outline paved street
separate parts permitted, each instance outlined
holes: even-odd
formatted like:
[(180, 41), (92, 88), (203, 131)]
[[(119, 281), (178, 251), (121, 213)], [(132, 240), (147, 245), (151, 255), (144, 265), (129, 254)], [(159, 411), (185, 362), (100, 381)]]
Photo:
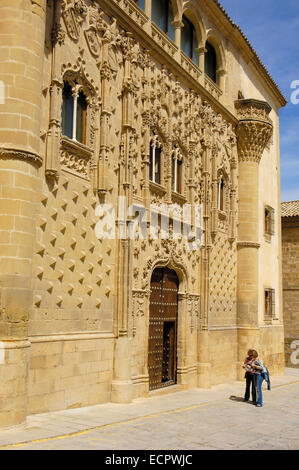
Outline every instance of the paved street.
[(272, 390), (268, 392), (264, 385), (264, 408), (257, 408), (251, 404), (241, 401), (244, 391), (244, 382), (214, 386), (211, 390), (196, 389), (159, 395), (153, 394), (149, 399), (139, 399), (128, 405), (107, 404), (91, 407), (30, 416), (25, 427), (0, 431), (0, 449), (29, 450), (60, 450), (64, 449), (105, 450), (172, 450), (299, 450), (299, 370), (286, 369), (286, 376), (272, 378)]

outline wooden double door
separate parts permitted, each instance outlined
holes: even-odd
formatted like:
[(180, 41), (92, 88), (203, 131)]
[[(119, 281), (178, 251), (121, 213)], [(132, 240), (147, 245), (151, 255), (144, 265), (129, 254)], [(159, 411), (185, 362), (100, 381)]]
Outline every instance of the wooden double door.
[(178, 295), (179, 281), (176, 272), (165, 267), (156, 269), (152, 274), (151, 283), (150, 309), (149, 316), (149, 338), (148, 357), (149, 379), (149, 389), (152, 390), (172, 385), (176, 383), (177, 369), (177, 333), (178, 311)]

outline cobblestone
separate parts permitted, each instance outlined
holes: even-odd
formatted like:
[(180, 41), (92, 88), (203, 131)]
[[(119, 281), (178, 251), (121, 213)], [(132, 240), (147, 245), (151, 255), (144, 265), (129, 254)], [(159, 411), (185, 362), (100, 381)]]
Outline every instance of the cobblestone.
[(299, 422), (299, 370), (286, 369), (286, 376), (273, 377), (271, 393), (264, 388), (264, 408), (257, 408), (250, 403), (243, 403), (244, 382), (214, 386), (211, 390), (196, 389), (152, 396), (146, 399), (139, 399), (128, 405), (107, 404), (30, 416), (25, 427), (7, 429), (0, 432), (0, 449), (29, 450), (148, 450), (264, 450), (299, 450), (298, 426)]

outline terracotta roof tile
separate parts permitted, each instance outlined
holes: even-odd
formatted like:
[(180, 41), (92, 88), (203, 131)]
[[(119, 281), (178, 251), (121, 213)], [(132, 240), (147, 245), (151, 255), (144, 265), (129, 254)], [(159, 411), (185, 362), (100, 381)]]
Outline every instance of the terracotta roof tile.
[(292, 217), (299, 216), (299, 200), (296, 201), (284, 202), (281, 204), (281, 216), (284, 217)]

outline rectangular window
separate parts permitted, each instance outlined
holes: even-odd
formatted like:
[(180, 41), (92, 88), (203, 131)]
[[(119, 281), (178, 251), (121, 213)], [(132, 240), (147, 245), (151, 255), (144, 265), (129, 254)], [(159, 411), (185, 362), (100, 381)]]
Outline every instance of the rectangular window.
[(87, 103), (84, 95), (82, 91), (81, 91), (78, 96), (77, 101), (77, 111), (76, 132), (76, 140), (81, 143), (86, 144), (86, 130), (87, 108)]
[(155, 151), (155, 165), (154, 172), (155, 182), (160, 185), (161, 181), (160, 175), (161, 171), (161, 150), (160, 148), (156, 148)]
[(167, 33), (169, 38), (174, 42), (175, 40), (175, 34), (174, 29), (172, 24), (174, 20), (173, 9), (171, 2), (172, 1), (168, 1), (167, 16), (167, 29), (166, 33)]
[(188, 21), (184, 16), (183, 18), (183, 26), (181, 32), (181, 48), (188, 57), (192, 58), (193, 54), (193, 30), (194, 28), (190, 21)]
[(265, 297), (264, 301), (265, 307), (265, 320), (268, 321), (273, 319), (274, 317), (275, 319), (275, 290), (273, 289), (265, 289)]
[(152, 20), (162, 31), (166, 32), (167, 26), (167, 11), (165, 7), (167, 2), (159, 0), (152, 0)]
[(87, 100), (82, 90), (77, 90), (74, 92), (71, 86), (68, 82), (64, 82), (64, 86), (62, 96), (61, 124), (62, 128), (62, 135), (67, 137), (70, 139), (86, 144), (87, 122), (87, 109), (88, 105)]
[(63, 94), (62, 113), (62, 134), (68, 138), (72, 139), (73, 135), (73, 123), (74, 103), (74, 99), (72, 93), (72, 89), (68, 82), (64, 82)]
[(181, 193), (182, 187), (182, 161), (178, 160), (177, 163), (177, 187), (176, 191), (179, 193)]
[(174, 41), (174, 29), (172, 23), (174, 21), (172, 4), (170, 0), (152, 0), (152, 20), (163, 32), (167, 34), (172, 41)]
[(193, 40), (192, 55), (192, 59), (195, 64), (199, 66), (199, 58), (198, 45), (198, 41), (196, 32), (194, 28), (193, 29), (193, 35), (192, 42)]
[(207, 42), (206, 44), (205, 63), (205, 72), (211, 80), (217, 83), (217, 59), (216, 52), (213, 46)]
[(221, 178), (218, 184), (218, 210), (223, 211), (225, 210), (225, 197), (224, 186), (224, 182), (223, 178)]
[(172, 157), (172, 189), (174, 192), (181, 193), (182, 187), (182, 161), (175, 157)]
[(183, 26), (181, 30), (181, 48), (188, 57), (197, 65), (199, 65), (199, 59), (197, 37), (196, 31), (194, 26), (184, 15), (182, 19), (183, 23)]
[(150, 180), (158, 184), (161, 184), (161, 176), (160, 178), (161, 170), (161, 148), (158, 147), (154, 145), (150, 145), (150, 169), (149, 167), (150, 174)]
[(274, 227), (275, 229), (274, 219), (274, 215), (275, 213), (273, 208), (269, 206), (266, 206), (265, 209), (264, 218), (264, 222), (265, 234), (270, 236), (274, 235), (275, 232)]

